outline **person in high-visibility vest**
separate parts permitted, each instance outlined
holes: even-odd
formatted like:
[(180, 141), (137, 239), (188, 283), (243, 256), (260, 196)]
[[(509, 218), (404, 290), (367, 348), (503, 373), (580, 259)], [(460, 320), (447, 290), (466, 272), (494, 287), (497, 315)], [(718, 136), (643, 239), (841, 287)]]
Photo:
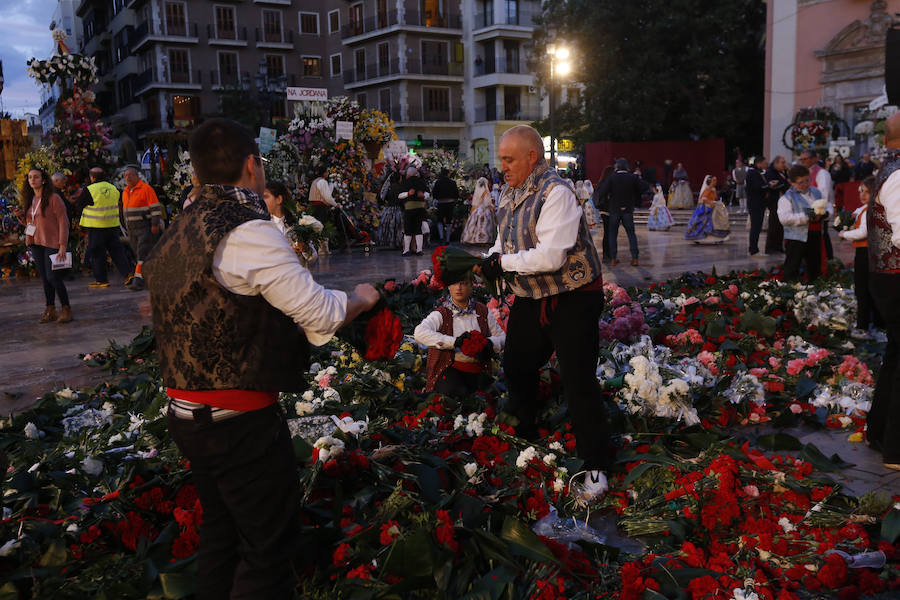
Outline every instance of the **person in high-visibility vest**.
[(141, 179), (136, 167), (126, 167), (124, 174), (126, 186), (122, 193), (123, 211), (130, 243), (137, 257), (137, 264), (135, 268), (134, 277), (129, 286), (132, 291), (139, 291), (146, 288), (142, 274), (142, 265), (153, 247), (164, 226), (162, 208), (152, 187)]
[(90, 170), (91, 183), (87, 188), (92, 203), (84, 207), (80, 222), (81, 227), (88, 231), (88, 241), (87, 250), (93, 271), (94, 281), (89, 284), (90, 288), (109, 288), (107, 269), (107, 252), (120, 274), (127, 279), (131, 271), (125, 248), (120, 239), (119, 204), (120, 193), (116, 187), (107, 181), (103, 168), (96, 167)]

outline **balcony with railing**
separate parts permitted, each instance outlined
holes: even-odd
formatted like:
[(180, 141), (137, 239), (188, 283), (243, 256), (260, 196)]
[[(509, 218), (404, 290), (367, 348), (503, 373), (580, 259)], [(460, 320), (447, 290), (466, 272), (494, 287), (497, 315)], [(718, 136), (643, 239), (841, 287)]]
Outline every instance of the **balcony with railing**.
[(248, 46), (248, 31), (247, 27), (236, 27), (230, 30), (218, 28), (212, 24), (207, 24), (206, 29), (207, 37), (210, 45), (237, 46)]
[(194, 43), (199, 42), (198, 23), (174, 22), (165, 22), (159, 25), (150, 21), (144, 21), (136, 26), (131, 41), (131, 49), (133, 53), (149, 41), (189, 42)]
[(440, 57), (434, 58), (427, 56), (422, 59), (411, 58), (404, 69), (400, 67), (399, 59), (394, 58), (388, 63), (370, 63), (364, 66), (358, 65), (353, 68), (344, 70), (343, 79), (345, 85), (359, 85), (371, 80), (377, 80), (387, 77), (420, 76), (432, 76), (463, 77), (463, 63), (446, 63), (446, 57)]
[(520, 5), (518, 10), (510, 13), (504, 13), (498, 20), (493, 12), (479, 12), (474, 15), (473, 30), (476, 31), (486, 28), (496, 26), (507, 26), (534, 27), (534, 17), (541, 14), (541, 10), (537, 7), (533, 8), (525, 7)]
[(136, 76), (133, 86), (136, 96), (151, 89), (158, 88), (188, 90), (202, 90), (202, 74), (201, 70), (173, 70), (168, 72), (160, 73), (158, 69), (154, 68), (150, 68)]
[(249, 72), (243, 72), (243, 75), (236, 72), (223, 72), (219, 70), (210, 70), (210, 83), (213, 88), (248, 89), (250, 76)]
[(497, 120), (520, 121), (533, 122), (541, 119), (541, 112), (539, 107), (500, 107), (493, 105), (475, 107), (475, 122), (497, 121)]
[(354, 68), (343, 71), (344, 84), (351, 84), (373, 79), (401, 74), (399, 63), (399, 59), (395, 58), (387, 63), (371, 63), (365, 66), (365, 69), (360, 69)]
[(276, 32), (264, 30), (263, 28), (256, 28), (255, 35), (256, 42), (258, 47), (272, 48), (277, 49), (293, 49), (294, 45), (294, 32), (290, 28), (283, 31)]
[(476, 58), (474, 69), (474, 75), (479, 76), (497, 73), (525, 74), (529, 73), (522, 60), (512, 59), (508, 60), (504, 57), (497, 56), (493, 61), (488, 60), (486, 61), (480, 57)]
[(424, 75), (436, 75), (460, 77), (464, 76), (464, 68), (463, 63), (452, 62), (448, 62), (447, 57), (443, 55), (425, 55), (418, 60), (411, 58), (407, 63), (407, 74)]
[(438, 109), (430, 108), (418, 105), (410, 105), (408, 108), (408, 122), (437, 122), (464, 123), (465, 118), (462, 108), (452, 108)]
[(358, 21), (353, 21), (342, 27), (342, 39), (354, 38), (358, 36), (370, 37), (381, 33), (388, 29), (395, 27), (420, 27), (432, 29), (451, 29), (458, 30), (462, 28), (461, 16), (457, 14), (449, 15), (436, 15), (407, 10), (401, 20), (397, 11), (392, 11), (380, 14)]

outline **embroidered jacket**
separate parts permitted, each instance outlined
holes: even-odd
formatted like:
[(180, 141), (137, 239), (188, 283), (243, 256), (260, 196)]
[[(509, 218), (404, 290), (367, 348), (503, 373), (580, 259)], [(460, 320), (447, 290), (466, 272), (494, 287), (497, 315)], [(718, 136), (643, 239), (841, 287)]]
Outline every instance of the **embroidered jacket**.
[(888, 153), (877, 177), (875, 192), (871, 196), (867, 213), (869, 268), (871, 272), (887, 272), (896, 273), (900, 272), (900, 250), (892, 242), (893, 229), (888, 220), (884, 205), (878, 201), (882, 187), (887, 180), (895, 171), (900, 170), (900, 150), (893, 150)]

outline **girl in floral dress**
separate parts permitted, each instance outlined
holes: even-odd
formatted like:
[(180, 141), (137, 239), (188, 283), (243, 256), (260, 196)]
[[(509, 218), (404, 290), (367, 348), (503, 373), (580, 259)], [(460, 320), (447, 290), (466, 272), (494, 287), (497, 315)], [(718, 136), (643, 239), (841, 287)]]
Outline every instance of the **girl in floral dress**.
[(497, 231), (497, 222), (488, 180), (482, 176), (477, 181), (472, 200), (472, 207), (462, 235), (461, 242), (468, 244), (492, 244)]
[(401, 190), (400, 182), (401, 178), (399, 172), (393, 171), (385, 185), (384, 192), (382, 199), (384, 206), (376, 235), (376, 245), (396, 249), (400, 248), (402, 244), (404, 224), (403, 217), (404, 212), (402, 202), (398, 197)]
[(576, 196), (582, 207), (587, 225), (596, 249), (600, 252), (602, 248), (603, 234), (603, 227), (601, 217), (592, 200), (594, 189), (590, 180), (576, 182)]
[(675, 223), (673, 218), (666, 205), (666, 199), (660, 184), (656, 184), (655, 193), (649, 214), (648, 223), (648, 229), (651, 231), (665, 231), (672, 227)]

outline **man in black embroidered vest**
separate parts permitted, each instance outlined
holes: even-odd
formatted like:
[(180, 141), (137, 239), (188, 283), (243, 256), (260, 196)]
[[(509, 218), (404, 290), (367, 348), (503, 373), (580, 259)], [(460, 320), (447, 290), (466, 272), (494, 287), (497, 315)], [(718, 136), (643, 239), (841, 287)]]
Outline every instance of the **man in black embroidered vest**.
[(900, 112), (887, 121), (885, 145), (889, 151), (877, 176), (875, 193), (871, 194), (867, 216), (869, 262), (869, 287), (875, 305), (885, 321), (888, 341), (875, 389), (872, 405), (867, 417), (867, 440), (873, 448), (882, 452), (885, 467), (900, 471), (900, 311), (896, 310), (900, 302)]
[(527, 126), (516, 126), (504, 133), (499, 146), (499, 153), (506, 184), (501, 196), (498, 211), (499, 235), (481, 272), (493, 280), (505, 272), (511, 274), (510, 283), (516, 297), (510, 313), (504, 359), (504, 368), (509, 397), (508, 411), (519, 419), (517, 433), (532, 440), (537, 437), (539, 370), (556, 351), (579, 457), (585, 461), (584, 498), (593, 500), (608, 489), (604, 472), (610, 465), (606, 412), (596, 376), (599, 348), (598, 323), (604, 300), (600, 262), (579, 204), (572, 190), (545, 162), (542, 140), (537, 131)]
[(270, 218), (261, 197), (266, 183), (258, 148), (247, 130), (229, 119), (211, 119), (198, 128), (189, 139), (191, 161), (202, 188), (199, 198), (176, 220), (150, 254), (144, 268), (148, 284), (162, 378), (170, 398), (167, 416), (170, 434), (189, 462), (203, 511), (198, 559), (198, 599), (293, 598), (292, 560), (297, 547), (300, 500), (298, 476), (289, 432), (277, 398), (280, 391), (303, 391), (309, 353), (308, 343), (323, 345), (342, 324), (375, 305), (379, 294), (369, 285), (358, 286), (352, 294), (324, 289), (314, 281)]

